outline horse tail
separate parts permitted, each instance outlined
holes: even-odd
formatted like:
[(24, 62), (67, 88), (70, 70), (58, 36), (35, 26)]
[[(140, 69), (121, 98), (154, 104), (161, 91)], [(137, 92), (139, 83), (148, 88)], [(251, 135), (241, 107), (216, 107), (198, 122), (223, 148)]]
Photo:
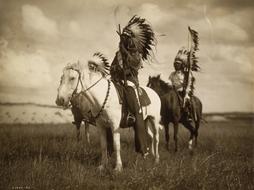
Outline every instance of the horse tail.
[(203, 106), (201, 100), (197, 97), (195, 97), (196, 103), (199, 107), (199, 110), (196, 111), (199, 113), (197, 113), (199, 116), (199, 120), (198, 118), (199, 122), (201, 122), (205, 124), (209, 123), (208, 122), (203, 116)]
[(193, 95), (192, 102), (192, 108), (194, 108), (190, 110), (192, 110), (192, 114), (194, 117), (195, 122), (200, 123), (200, 122), (202, 119), (202, 110), (203, 108), (202, 103), (198, 97), (194, 96)]
[(206, 124), (209, 122), (205, 119), (206, 118), (201, 117), (201, 121)]

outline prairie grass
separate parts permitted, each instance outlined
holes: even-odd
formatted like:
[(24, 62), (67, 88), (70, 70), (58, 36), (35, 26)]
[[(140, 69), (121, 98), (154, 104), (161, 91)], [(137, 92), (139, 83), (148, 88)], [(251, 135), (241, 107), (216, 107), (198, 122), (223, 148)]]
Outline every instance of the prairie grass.
[(191, 155), (187, 146), (189, 132), (180, 125), (179, 136), (179, 150), (176, 154), (173, 150), (174, 145), (173, 138), (171, 138), (171, 150), (167, 151), (165, 147), (164, 131), (161, 131), (160, 138), (160, 164), (154, 165), (152, 157), (145, 160), (134, 152), (133, 132), (130, 128), (121, 130), (121, 153), (124, 169), (122, 173), (116, 173), (113, 171), (114, 163), (114, 155), (110, 158), (109, 165), (104, 171), (100, 172), (97, 168), (100, 162), (100, 146), (96, 128), (91, 125), (91, 145), (87, 145), (83, 136), (80, 142), (76, 141), (75, 127), (70, 124), (65, 124), (53, 125), (48, 124), (6, 125), (0, 125), (0, 189), (90, 189), (147, 189), (151, 190), (166, 189), (238, 189), (250, 190), (254, 189), (253, 144), (254, 135), (253, 130), (254, 126), (252, 121), (234, 121), (224, 122), (214, 122), (206, 124), (200, 127), (198, 146)]

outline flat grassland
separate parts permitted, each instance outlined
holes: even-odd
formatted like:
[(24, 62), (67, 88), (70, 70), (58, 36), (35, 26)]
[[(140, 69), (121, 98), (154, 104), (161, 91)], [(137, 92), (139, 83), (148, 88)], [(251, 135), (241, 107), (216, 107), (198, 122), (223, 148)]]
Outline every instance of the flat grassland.
[(163, 189), (238, 189), (250, 190), (254, 188), (254, 176), (253, 141), (254, 143), (253, 121), (239, 120), (234, 120), (230, 121), (212, 122), (200, 126), (198, 146), (191, 155), (187, 147), (189, 134), (187, 130), (181, 126), (179, 130), (179, 151), (175, 154), (171, 128), (171, 150), (167, 151), (165, 147), (164, 131), (161, 131), (160, 138), (160, 163), (155, 165), (152, 158), (143, 159), (134, 152), (133, 132), (132, 129), (123, 129), (121, 132), (121, 152), (124, 170), (120, 173), (113, 172), (114, 162), (114, 155), (110, 158), (108, 168), (101, 172), (97, 168), (100, 162), (100, 145), (96, 128), (91, 125), (91, 143), (89, 146), (85, 141), (84, 135), (79, 143), (76, 140), (75, 127), (70, 124), (61, 124), (57, 125), (43, 124), (34, 124), (20, 125), (16, 124), (8, 125), (0, 125), (0, 189), (90, 189), (148, 189), (152, 190)]

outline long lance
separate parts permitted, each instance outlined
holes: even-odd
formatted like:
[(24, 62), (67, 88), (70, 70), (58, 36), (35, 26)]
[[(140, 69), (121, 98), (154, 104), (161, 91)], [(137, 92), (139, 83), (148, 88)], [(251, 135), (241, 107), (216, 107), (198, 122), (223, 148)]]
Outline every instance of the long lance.
[[(192, 92), (189, 94), (191, 98), (192, 94), (193, 96), (193, 92), (194, 88), (193, 83), (195, 79), (192, 77), (193, 81), (190, 81), (191, 76), (192, 76), (192, 72), (190, 71), (197, 71), (199, 70), (199, 66), (197, 64), (197, 59), (195, 55), (195, 53), (198, 49), (198, 33), (190, 28), (189, 26), (188, 28), (188, 32), (189, 30), (188, 37), (188, 45), (190, 40), (190, 46), (188, 47), (189, 51), (187, 59), (187, 66), (185, 72), (185, 78), (186, 76), (184, 90), (185, 94), (187, 90), (190, 87)], [(192, 38), (190, 39), (189, 40), (189, 35)]]
[[(192, 63), (191, 56), (193, 51), (192, 48), (193, 50), (192, 45), (192, 40), (190, 41), (189, 38), (189, 30), (188, 32), (188, 52), (187, 61), (187, 65), (184, 69), (185, 81), (183, 88), (184, 94), (185, 97), (187, 89), (189, 85), (190, 75), (191, 67)], [(190, 31), (190, 27), (188, 27), (188, 31), (189, 29)], [(189, 45), (189, 40), (190, 42), (190, 46)]]

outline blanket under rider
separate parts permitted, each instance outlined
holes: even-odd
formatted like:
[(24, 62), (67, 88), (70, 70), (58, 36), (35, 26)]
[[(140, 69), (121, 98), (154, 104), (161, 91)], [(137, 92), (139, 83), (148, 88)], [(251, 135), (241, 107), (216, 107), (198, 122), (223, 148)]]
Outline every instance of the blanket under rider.
[[(138, 101), (141, 106), (144, 107), (149, 106), (147, 105), (151, 104), (151, 101), (146, 92), (144, 89), (139, 87), (138, 92), (135, 86), (129, 86), (125, 87), (122, 85), (115, 82), (113, 82), (117, 92), (119, 100), (119, 104), (123, 105), (122, 106), (122, 115), (120, 124), (120, 128), (126, 128), (131, 127), (133, 126), (135, 122), (135, 118), (132, 112), (129, 107), (126, 99), (128, 98), (125, 96), (130, 96), (130, 94), (135, 94)], [(137, 94), (138, 93), (140, 94)]]

